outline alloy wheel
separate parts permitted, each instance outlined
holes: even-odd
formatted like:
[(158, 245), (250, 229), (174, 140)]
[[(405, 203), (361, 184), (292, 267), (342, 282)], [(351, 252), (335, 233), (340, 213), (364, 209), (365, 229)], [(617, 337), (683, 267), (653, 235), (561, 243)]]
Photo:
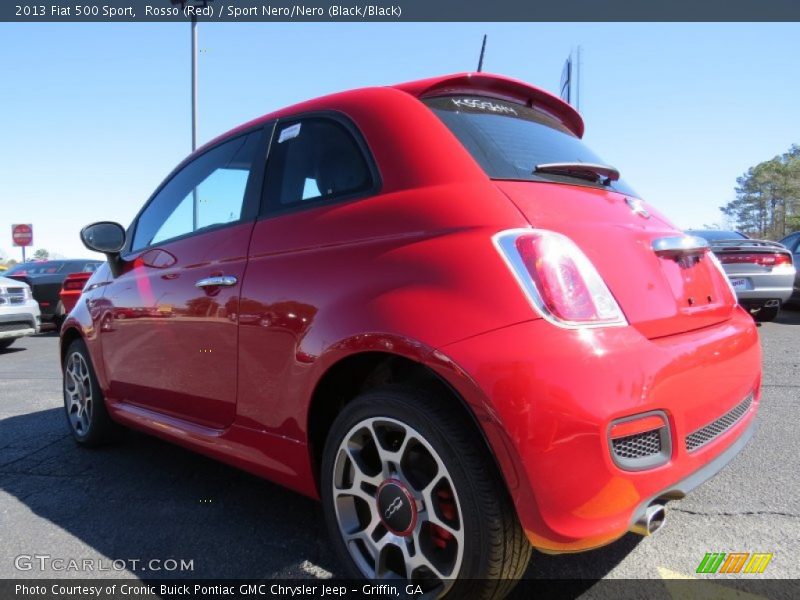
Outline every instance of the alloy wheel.
[(349, 552), (362, 574), (368, 579), (389, 579), (398, 578), (422, 583), (425, 590), (439, 588), (445, 592), (458, 574), (464, 554), (464, 525), (457, 493), (451, 476), (438, 453), (418, 431), (394, 418), (376, 417), (363, 420), (350, 430), (339, 445), (335, 461), (333, 477), (333, 500), (339, 530)]
[(73, 352), (68, 359), (65, 370), (64, 385), (67, 413), (71, 426), (78, 435), (83, 436), (87, 435), (91, 422), (93, 407), (92, 387), (88, 365), (80, 352)]

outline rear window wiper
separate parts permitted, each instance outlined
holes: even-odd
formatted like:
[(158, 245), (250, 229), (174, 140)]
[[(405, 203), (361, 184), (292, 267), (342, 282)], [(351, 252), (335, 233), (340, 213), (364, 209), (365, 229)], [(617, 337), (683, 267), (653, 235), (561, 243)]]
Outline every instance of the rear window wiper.
[(617, 181), (621, 175), (616, 168), (609, 166), (589, 163), (573, 162), (560, 162), (558, 163), (548, 163), (536, 165), (533, 171), (534, 174), (542, 173), (549, 174), (563, 175), (582, 178), (608, 185), (613, 181)]

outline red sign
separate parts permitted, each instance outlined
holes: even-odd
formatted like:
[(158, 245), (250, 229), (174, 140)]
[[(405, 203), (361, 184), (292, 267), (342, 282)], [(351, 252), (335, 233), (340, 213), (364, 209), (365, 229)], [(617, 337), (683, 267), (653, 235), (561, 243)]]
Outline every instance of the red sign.
[(13, 245), (17, 247), (23, 247), (32, 246), (33, 238), (32, 224), (14, 224), (12, 227), (12, 237)]

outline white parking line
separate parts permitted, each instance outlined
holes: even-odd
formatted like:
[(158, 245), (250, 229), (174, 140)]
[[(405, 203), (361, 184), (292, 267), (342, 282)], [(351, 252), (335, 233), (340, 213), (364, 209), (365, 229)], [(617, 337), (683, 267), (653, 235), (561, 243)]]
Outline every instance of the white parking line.
[[(705, 580), (700, 580), (691, 587), (691, 599), (696, 600), (767, 600), (765, 596), (758, 595), (746, 592)], [(683, 600), (688, 598), (686, 585), (671, 584), (669, 580), (698, 580), (698, 578), (661, 567), (657, 567), (658, 572), (670, 596), (675, 600)]]

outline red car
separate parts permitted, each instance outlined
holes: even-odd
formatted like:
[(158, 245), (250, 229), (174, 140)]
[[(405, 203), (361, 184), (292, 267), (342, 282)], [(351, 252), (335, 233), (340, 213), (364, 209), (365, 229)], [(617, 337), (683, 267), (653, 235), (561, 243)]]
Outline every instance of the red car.
[[(580, 141), (585, 127), (578, 113), (558, 98), (520, 81), (486, 74), (464, 74), (331, 95), (269, 114), (223, 135), (191, 155), (166, 178), (128, 228), (102, 221), (81, 231), (86, 247), (109, 255), (62, 329), (65, 410), (75, 440), (89, 446), (108, 439), (117, 423), (134, 427), (247, 470), (322, 501), (333, 544), (348, 573), (367, 578), (401, 577), (456, 597), (501, 597), (526, 570), (532, 546), (547, 552), (573, 552), (606, 545), (629, 531), (650, 534), (664, 522), (664, 503), (679, 498), (729, 463), (751, 436), (760, 396), (761, 354), (755, 324), (741, 308), (705, 241), (682, 233), (644, 202)], [(114, 318), (138, 312), (143, 318)]]
[(91, 272), (82, 272), (78, 273), (71, 273), (67, 275), (62, 284), (59, 296), (65, 316), (73, 309), (81, 295), (84, 286), (91, 276)]

